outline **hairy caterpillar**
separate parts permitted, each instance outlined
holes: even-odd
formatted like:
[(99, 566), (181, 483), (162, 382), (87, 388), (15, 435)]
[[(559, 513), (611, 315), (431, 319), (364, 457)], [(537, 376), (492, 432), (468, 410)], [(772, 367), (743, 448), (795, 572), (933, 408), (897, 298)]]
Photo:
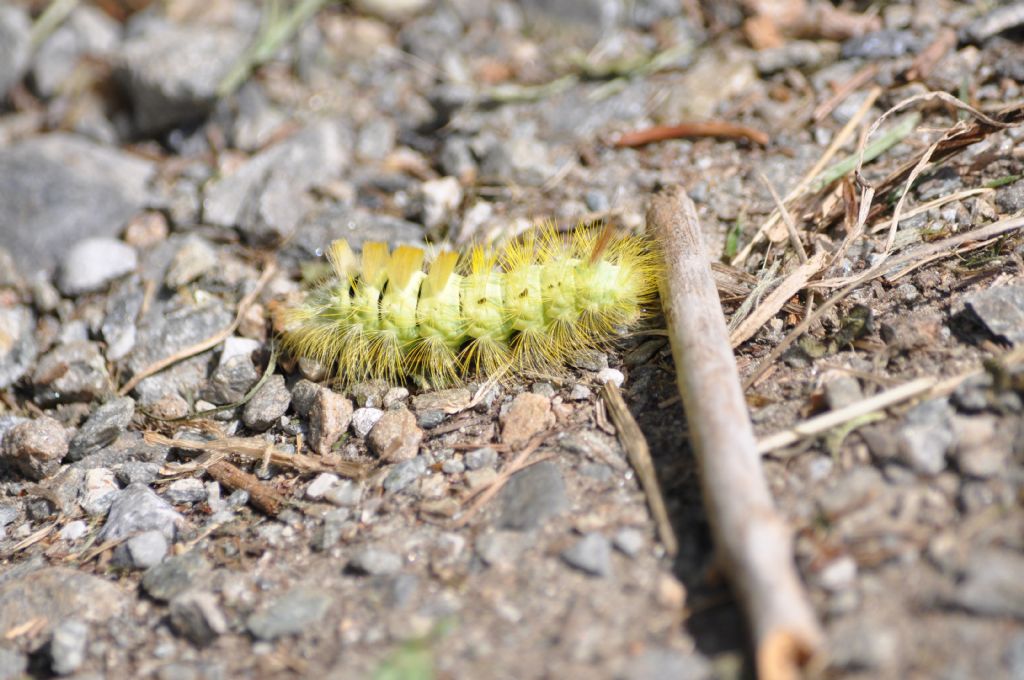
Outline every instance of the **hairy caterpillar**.
[(434, 387), (448, 387), (471, 375), (493, 376), (512, 371), (558, 371), (571, 356), (607, 345), (620, 328), (638, 322), (655, 296), (661, 260), (651, 242), (640, 236), (615, 236), (610, 228), (601, 231), (580, 227), (567, 239), (550, 224), (499, 250), (477, 247), (465, 259), (452, 252), (440, 252), (423, 272), (424, 250), (404, 245), (389, 253), (386, 243), (366, 243), (358, 259), (345, 240), (334, 241), (326, 253), (335, 275), (311, 291), (301, 304), (284, 311), (282, 344), (295, 356), (312, 358), (334, 370), (343, 384), (369, 379), (382, 379), (392, 384), (414, 377)]

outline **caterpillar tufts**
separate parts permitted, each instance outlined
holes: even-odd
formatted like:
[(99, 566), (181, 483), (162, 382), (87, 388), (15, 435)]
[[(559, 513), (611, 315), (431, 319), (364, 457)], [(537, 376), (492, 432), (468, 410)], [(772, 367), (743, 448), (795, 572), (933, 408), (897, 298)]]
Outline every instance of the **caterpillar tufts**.
[(607, 346), (621, 330), (642, 320), (655, 298), (661, 267), (659, 254), (647, 238), (630, 235), (615, 236), (611, 229), (577, 228), (567, 237), (548, 224), (499, 250), (476, 246), (465, 258), (449, 251), (439, 253), (424, 270), (425, 253), (422, 249), (403, 245), (390, 252), (384, 243), (366, 243), (358, 257), (344, 239), (333, 242), (326, 252), (334, 275), (309, 292), (302, 303), (285, 310), (281, 320), (283, 345), (294, 356), (311, 358), (332, 369), (342, 384), (381, 379), (393, 385), (414, 378), (438, 389), (454, 385), (471, 376), (502, 378), (512, 372), (557, 372), (572, 356)]

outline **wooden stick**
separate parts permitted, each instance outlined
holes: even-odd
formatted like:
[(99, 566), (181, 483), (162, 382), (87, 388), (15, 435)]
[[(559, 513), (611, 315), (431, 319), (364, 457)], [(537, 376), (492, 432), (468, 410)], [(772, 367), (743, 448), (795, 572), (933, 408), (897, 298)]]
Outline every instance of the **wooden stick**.
[(604, 384), (604, 399), (609, 413), (618, 431), (618, 436), (646, 496), (651, 513), (655, 521), (659, 537), (668, 555), (673, 556), (678, 553), (678, 544), (663, 498), (647, 442), (639, 426), (629, 410), (618, 388), (611, 381)]
[(720, 562), (746, 612), (754, 643), (758, 677), (764, 680), (788, 680), (798, 678), (801, 670), (821, 651), (823, 635), (793, 563), (791, 531), (775, 509), (766, 484), (727, 331), (693, 203), (679, 187), (654, 196), (647, 216), (648, 225), (664, 252), (666, 275), (661, 295), (683, 403), (700, 472), (704, 500)]
[(270, 487), (264, 484), (255, 476), (245, 472), (228, 462), (221, 460), (206, 468), (206, 472), (215, 480), (228, 488), (245, 490), (249, 495), (249, 501), (253, 506), (269, 516), (273, 517), (278, 514), (284, 501), (281, 495)]

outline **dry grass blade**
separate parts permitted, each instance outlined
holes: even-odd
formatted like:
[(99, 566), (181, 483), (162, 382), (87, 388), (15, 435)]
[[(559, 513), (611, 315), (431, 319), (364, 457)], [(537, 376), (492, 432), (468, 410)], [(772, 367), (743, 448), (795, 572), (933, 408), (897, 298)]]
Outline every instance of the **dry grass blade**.
[(656, 525), (659, 537), (668, 555), (673, 556), (678, 553), (678, 543), (669, 518), (647, 442), (639, 426), (629, 410), (618, 388), (611, 381), (604, 384), (604, 400), (617, 430), (619, 439), (636, 473), (647, 499), (650, 510)]
[[(229, 437), (207, 441), (199, 441), (184, 439), (173, 439), (152, 431), (146, 431), (143, 436), (146, 442), (170, 447), (231, 455), (250, 463), (261, 464), (268, 458), (270, 464), (302, 473), (315, 473), (330, 472), (357, 479), (365, 475), (364, 465), (347, 461), (339, 461), (330, 465), (322, 463), (307, 455), (292, 453), (277, 448), (260, 438)], [(183, 465), (181, 470), (188, 469)]]
[(737, 347), (755, 334), (766, 322), (777, 314), (792, 296), (803, 290), (810, 279), (820, 271), (826, 259), (826, 253), (818, 253), (812, 258), (792, 271), (755, 309), (752, 313), (737, 326), (730, 334), (730, 342), (732, 347)]
[(693, 203), (680, 188), (654, 196), (646, 219), (664, 253), (666, 274), (661, 295), (693, 450), (698, 462), (705, 505), (719, 559), (747, 615), (754, 643), (758, 676), (766, 680), (795, 679), (821, 651), (823, 636), (793, 563), (791, 530), (775, 509), (764, 476), (725, 323)]
[(254, 289), (241, 300), (235, 317), (231, 324), (209, 338), (153, 363), (134, 375), (118, 392), (122, 397), (127, 394), (144, 379), (153, 375), (181, 361), (213, 348), (230, 336), (237, 328), (249, 307), (253, 304), (264, 287), (276, 271), (276, 265), (272, 262), (268, 262)]

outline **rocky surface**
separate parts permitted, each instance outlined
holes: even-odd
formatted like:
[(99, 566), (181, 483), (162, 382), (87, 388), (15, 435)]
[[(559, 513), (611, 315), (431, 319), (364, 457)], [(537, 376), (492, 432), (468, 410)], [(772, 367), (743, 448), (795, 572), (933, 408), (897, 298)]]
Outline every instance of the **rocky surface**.
[[(648, 195), (659, 186), (683, 185), (695, 202), (709, 253), (726, 262), (758, 233), (781, 196), (795, 187), (879, 86), (859, 130), (900, 101), (937, 88), (993, 114), (1021, 98), (1024, 56), (1015, 6), (933, 0), (882, 4), (861, 15), (827, 2), (836, 24), (792, 26), (773, 3), (380, 1), (328, 4), (291, 24), (252, 0), (79, 3), (49, 27), (38, 23), (45, 3), (16, 0), (0, 6), (0, 677), (451, 677), (740, 678), (754, 675), (741, 610), (715, 571), (713, 547), (660, 318), (600, 352), (573, 357), (558, 375), (508, 375), (444, 390), (352, 380), (317, 362), (278, 351), (279, 311), (324, 272), (323, 250), (333, 241), (464, 245), (511, 239), (544, 218), (567, 230), (583, 220), (642, 230)], [(1024, 373), (1014, 352), (1024, 343), (1024, 245), (1018, 231), (874, 280), (830, 310), (746, 394), (759, 437), (921, 377), (958, 378), (946, 390), (870, 413), (763, 459), (776, 504), (795, 530), (795, 561), (829, 641), (826, 677), (1024, 677)], [(895, 253), (1014, 215), (1024, 208), (1020, 127), (1011, 125), (927, 169), (913, 184), (906, 208), (935, 202), (898, 222)], [(812, 300), (801, 293), (735, 352), (745, 378), (837, 284), (882, 261), (888, 212), (849, 242), (848, 224), (803, 234), (806, 249), (832, 257)], [(599, 395), (608, 380), (620, 386), (650, 445), (681, 551), (668, 556)], [(738, 270), (722, 265), (724, 309), (733, 320), (796, 262), (782, 223)], [(622, 133), (699, 118), (742, 123), (768, 133), (767, 146), (733, 138), (671, 139), (634, 149), (615, 146)], [(919, 128), (864, 169), (875, 183), (958, 121), (957, 111), (922, 106)], [(944, 27), (959, 40), (915, 79), (907, 72)], [(856, 196), (840, 189), (807, 203), (795, 217)], [(843, 99), (828, 101), (859, 73), (874, 74)], [(537, 448), (518, 471), (508, 467), (532, 444)], [(856, 151), (856, 132), (832, 161)]]

